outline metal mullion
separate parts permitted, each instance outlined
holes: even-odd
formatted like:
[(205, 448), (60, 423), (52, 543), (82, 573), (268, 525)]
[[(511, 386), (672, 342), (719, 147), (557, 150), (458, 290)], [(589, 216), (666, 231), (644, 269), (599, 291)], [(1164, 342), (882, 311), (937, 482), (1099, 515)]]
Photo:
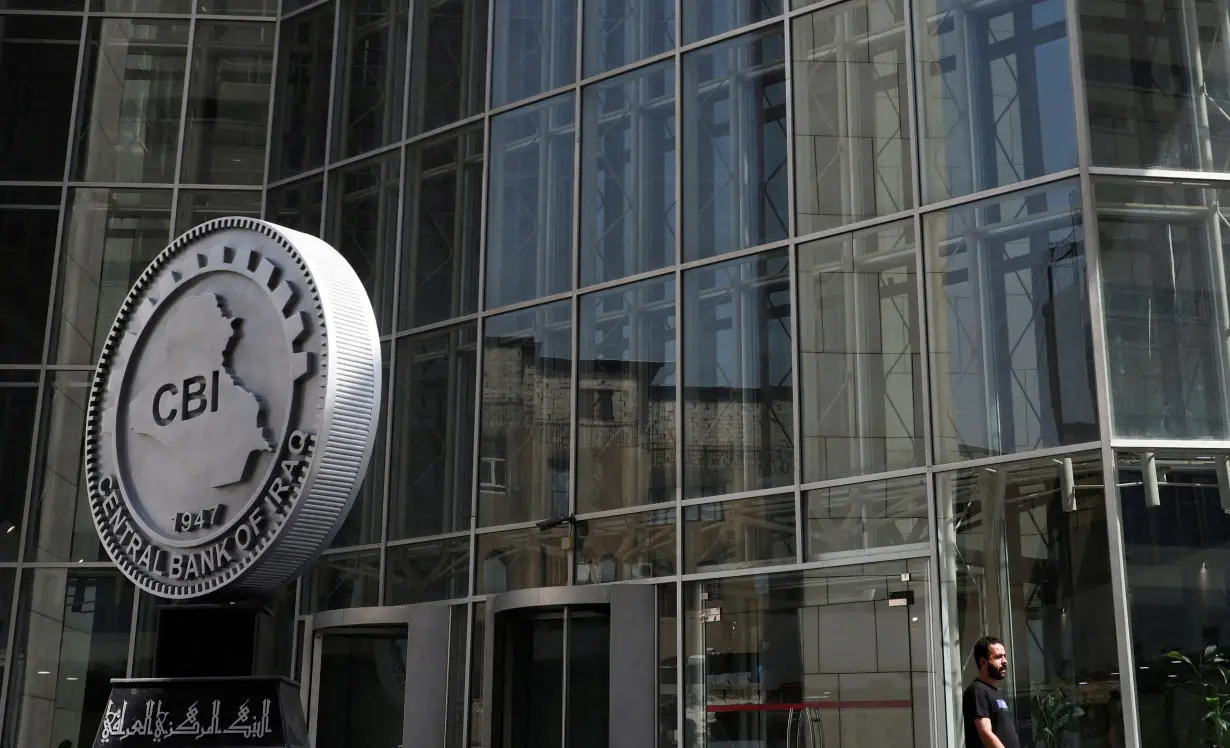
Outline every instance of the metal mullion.
[[(575, 83), (573, 126), (574, 141), (573, 145), (571, 225), (570, 267), (571, 316), (570, 347), (569, 447), (568, 514), (575, 516), (578, 504), (577, 480), (579, 415), (578, 401), (579, 393), (580, 308), (576, 292), (580, 285), (581, 201), (583, 172), (582, 164), (583, 113), (583, 95), (579, 83)], [(583, 58), (584, 12), (583, 3), (578, 3), (575, 26), (576, 39), (574, 59), (574, 83), (582, 79)], [(576, 524), (568, 522), (568, 536), (572, 542), (566, 554), (567, 564), (567, 585), (576, 584)], [(564, 724), (566, 737), (567, 717), (567, 636), (565, 642), (565, 711)], [(565, 632), (568, 625), (566, 614)]]
[(801, 490), (805, 492), (863, 485), (873, 483), (883, 482), (912, 477), (922, 477), (929, 474), (929, 468), (922, 466), (913, 467), (884, 472), (870, 473), (802, 484)]
[(410, 135), (406, 138), (406, 142), (411, 145), (417, 144), (426, 141), (437, 139), (443, 140), (447, 135), (457, 131), (465, 131), (469, 126), (480, 124), (486, 120), (486, 113), (466, 117), (435, 128), (429, 131)]
[[(390, 505), (392, 498), (391, 477), (392, 450), (396, 396), (396, 388), (397, 342), (392, 340), (389, 344), (389, 368), (388, 383), (384, 393), (385, 402), (383, 406), (385, 415), (383, 452), (384, 456), (379, 494), (381, 498), (381, 514), (378, 595), (378, 603), (384, 606), (387, 577), (388, 532)], [(393, 295), (395, 316), (398, 290), (396, 279), (399, 268), (395, 264), (395, 275)], [(398, 206), (398, 229), (400, 234), (403, 201), (399, 199)], [(404, 149), (401, 155), (403, 174), (404, 170), (405, 154)]]
[(1058, 457), (1085, 452), (1093, 452), (1102, 448), (1103, 442), (1099, 440), (1024, 452), (1010, 453), (971, 460), (953, 461), (937, 464), (930, 469), (937, 475), (954, 471), (1014, 462), (1021, 462), (1036, 458)]
[(270, 76), (270, 93), (267, 114), (264, 167), (260, 190), (261, 202), (261, 216), (265, 218), (269, 217), (268, 193), (271, 174), (272, 158), (275, 146), (273, 144), (274, 122), (277, 115), (276, 101), (278, 94), (278, 85), (281, 57), (282, 20), (279, 13), (275, 18), (274, 35), (274, 44), (272, 52), (272, 62)]
[(173, 235), (175, 225), (178, 219), (178, 207), (181, 188), (180, 184), (187, 145), (185, 141), (188, 105), (193, 93), (192, 89), (193, 67), (196, 57), (196, 36), (198, 23), (194, 20), (190, 20), (189, 32), (185, 57), (185, 68), (181, 96), (177, 140), (177, 151), (174, 172), (170, 210), (170, 220)]
[[(674, 270), (675, 386), (674, 398), (675, 406), (675, 491), (671, 505), (674, 515), (675, 543), (675, 556), (671, 583), (675, 593), (675, 640), (677, 664), (684, 662), (684, 613), (682, 575), (684, 564), (683, 516), (680, 501), (684, 493), (684, 465), (686, 432), (684, 426), (684, 348), (683, 325), (685, 300), (681, 265), (684, 254), (684, 230), (685, 220), (683, 208), (684, 168), (683, 145), (684, 113), (683, 109), (685, 96), (682, 53), (679, 45), (682, 38), (682, 17), (684, 0), (674, 0), (674, 19), (675, 25), (673, 57), (674, 117), (674, 232)], [(682, 745), (684, 733), (686, 700), (686, 667), (676, 667), (676, 699), (675, 732), (677, 744)], [(669, 748), (661, 745), (656, 748)]]
[[(565, 748), (583, 748), (580, 746), (570, 746), (568, 739), (568, 718), (570, 667), (570, 655), (572, 610), (570, 605), (564, 605), (562, 611), (562, 619), (561, 706), (561, 745)], [(571, 570), (568, 576), (572, 576)]]
[(650, 67), (655, 64), (675, 59), (676, 51), (670, 50), (642, 59), (581, 79), (581, 85), (585, 87), (604, 82), (622, 75), (643, 68)]
[[(462, 659), (462, 666), (464, 670), (462, 674), (463, 688), (462, 699), (465, 707), (462, 711), (461, 740), (463, 745), (468, 746), (473, 744), (469, 740), (470, 731), (472, 678), (473, 668), (470, 663), (473, 656), (473, 646), (475, 622), (475, 603), (467, 602), (457, 606), (464, 608), (467, 618), (465, 629), (464, 655)], [(450, 657), (450, 675), (451, 677), (452, 661)]]
[(783, 486), (775, 488), (756, 489), (734, 492), (712, 496), (697, 497), (681, 499), (680, 506), (685, 507), (732, 502), (758, 498), (781, 498), (791, 493), (795, 489), (790, 486)]
[(266, 186), (266, 192), (275, 189), (290, 185), (296, 183), (306, 183), (315, 178), (324, 176), (325, 167), (319, 166), (292, 175), (268, 182)]
[(334, 124), (338, 117), (338, 109), (336, 100), (338, 75), (340, 64), (340, 54), (342, 27), (342, 0), (334, 4), (334, 15), (332, 29), (332, 39), (329, 92), (326, 113), (325, 144), (323, 164), (319, 171), (323, 174), (321, 196), (321, 216), (318, 236), (324, 239), (327, 235), (327, 230), (331, 211), (330, 199), (332, 174), (328, 167), (333, 154), (333, 138)]
[(492, 309), (480, 314), (484, 318), (503, 315), (511, 312), (520, 311), (556, 302), (569, 300), (573, 296), (573, 291), (564, 291), (510, 304)]
[(388, 541), (388, 547), (393, 548), (443, 542), (464, 537), (468, 537), (469, 533), (468, 529), (453, 531), (422, 536), (414, 536), (406, 538), (401, 538)]
[[(736, 569), (721, 569), (713, 571), (699, 572), (682, 575), (684, 584), (713, 580), (725, 580), (743, 577), (772, 575), (786, 573), (797, 573), (823, 569), (839, 569), (845, 567), (859, 567), (868, 562), (858, 557), (841, 558), (758, 566)], [(871, 562), (882, 563), (928, 558), (916, 548), (909, 547), (904, 550), (888, 549), (875, 555)]]
[[(3, 737), (3, 725), (8, 714), (7, 705), (11, 683), (17, 676), (13, 666), (13, 656), (17, 644), (16, 635), (19, 625), (10, 625), (5, 637), (6, 649), (6, 665), (3, 676), (0, 680), (0, 738)], [(19, 621), (24, 571), (23, 567), (19, 566), (14, 571), (13, 589), (8, 621), (15, 622)]]
[(400, 340), (407, 337), (412, 337), (455, 327), (460, 327), (478, 320), (479, 313), (471, 313), (423, 325), (388, 334), (388, 340)]
[[(674, 274), (675, 270), (673, 263), (665, 267), (619, 278), (619, 279), (597, 283), (578, 289), (578, 293), (582, 295), (588, 295), (636, 284), (641, 282), (664, 278)], [(646, 306), (647, 309), (659, 309), (674, 305), (674, 301), (659, 301)], [(612, 313), (613, 315), (618, 317), (620, 313)]]
[(569, 83), (564, 85), (496, 107), (489, 110), (488, 115), (494, 117), (512, 111), (528, 107), (533, 104), (538, 104), (544, 101), (576, 91), (578, 87), (576, 83)]
[(783, 23), (784, 19), (780, 14), (776, 16), (750, 24), (740, 26), (695, 42), (691, 42), (680, 47), (681, 54), (686, 54), (700, 48), (719, 44), (730, 39), (745, 35), (751, 36), (758, 32)]
[[(307, 4), (297, 9), (283, 13), (279, 10), (280, 14), (283, 19), (291, 19), (300, 15), (306, 14), (333, 1), (331, 0), (310, 0)], [(281, 0), (284, 4), (286, 0)]]
[(655, 512), (673, 511), (674, 507), (673, 503), (663, 502), (658, 504), (643, 504), (589, 512), (579, 513), (576, 518), (576, 522), (595, 521), (632, 515), (649, 514)]
[(685, 272), (697, 268), (724, 263), (747, 258), (760, 254), (788, 248), (791, 242), (788, 238), (772, 242), (725, 253), (685, 262), (680, 265), (680, 269)]
[[(804, 518), (803, 495), (801, 488), (804, 451), (802, 436), (802, 383), (800, 327), (799, 323), (800, 303), (798, 244), (793, 242), (787, 247), (788, 263), (788, 291), (791, 307), (790, 323), (792, 391), (792, 435), (794, 500), (795, 506), (796, 561), (801, 563), (805, 558), (805, 545), (808, 539)], [(795, 180), (795, 144), (794, 121), (795, 115), (793, 61), (793, 24), (787, 21), (784, 25), (784, 58), (783, 67), (786, 89), (784, 97), (786, 128), (787, 235), (793, 238), (797, 232), (797, 190)]]

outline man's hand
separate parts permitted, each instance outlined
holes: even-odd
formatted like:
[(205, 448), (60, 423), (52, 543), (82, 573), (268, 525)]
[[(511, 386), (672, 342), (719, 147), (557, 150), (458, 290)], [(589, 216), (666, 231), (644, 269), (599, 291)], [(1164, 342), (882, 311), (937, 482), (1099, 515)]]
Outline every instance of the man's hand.
[(975, 726), (980, 737), (983, 748), (1004, 748), (1003, 744), (993, 731), (990, 719), (986, 718), (979, 718), (975, 720)]

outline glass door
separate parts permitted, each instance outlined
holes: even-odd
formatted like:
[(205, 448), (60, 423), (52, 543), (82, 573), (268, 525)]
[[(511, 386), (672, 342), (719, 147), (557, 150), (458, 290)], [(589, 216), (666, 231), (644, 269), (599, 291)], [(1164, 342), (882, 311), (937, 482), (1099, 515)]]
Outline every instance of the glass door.
[(314, 747), (319, 748), (401, 748), (402, 742), (406, 682), (407, 628), (341, 629), (323, 633), (319, 638), (320, 664), (318, 675), (318, 703), (328, 707), (316, 711)]

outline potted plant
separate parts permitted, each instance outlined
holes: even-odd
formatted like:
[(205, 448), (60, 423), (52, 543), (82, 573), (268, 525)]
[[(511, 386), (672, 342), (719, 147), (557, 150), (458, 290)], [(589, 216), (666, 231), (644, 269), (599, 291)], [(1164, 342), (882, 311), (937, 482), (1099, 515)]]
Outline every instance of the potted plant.
[(1174, 685), (1175, 690), (1193, 692), (1204, 710), (1201, 720), (1208, 730), (1203, 744), (1217, 748), (1230, 748), (1230, 666), (1230, 661), (1214, 644), (1205, 648), (1199, 659), (1195, 661), (1178, 651), (1170, 651), (1166, 656), (1172, 663), (1184, 665), (1190, 672), (1191, 678)]
[(1045, 748), (1059, 748), (1062, 744), (1062, 733), (1076, 726), (1074, 722), (1083, 716), (1085, 712), (1070, 696), (1066, 685), (1061, 683), (1046, 687), (1039, 686), (1032, 689), (1032, 697), (1036, 738), (1041, 740)]

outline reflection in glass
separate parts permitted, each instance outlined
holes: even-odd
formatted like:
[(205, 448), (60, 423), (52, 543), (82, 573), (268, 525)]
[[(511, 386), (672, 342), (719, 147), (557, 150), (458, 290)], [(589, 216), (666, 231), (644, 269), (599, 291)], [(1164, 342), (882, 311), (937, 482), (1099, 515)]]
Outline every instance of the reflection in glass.
[(918, 45), (922, 118), (924, 200), (934, 202), (1054, 173), (1077, 165), (1076, 134), (1064, 0), (1025, 0), (1007, 3), (982, 3), (975, 0), (923, 0)]
[(473, 325), (398, 340), (394, 402), (394, 420), (388, 533), (390, 540), (469, 530), (472, 498), (474, 410), (475, 400), (476, 332)]
[[(885, 569), (866, 566), (720, 579), (684, 585), (684, 644), (686, 651), (684, 745), (690, 748), (718, 748), (734, 745), (754, 745), (769, 748), (817, 746), (926, 748), (931, 745), (929, 687), (935, 666), (931, 661), (927, 622), (932, 599), (924, 563), (896, 563)], [(906, 597), (908, 605), (892, 605), (889, 596)], [(908, 569), (911, 581), (900, 581)]]
[(380, 554), (378, 550), (369, 550), (339, 553), (331, 553), (318, 559), (312, 568), (302, 579), (301, 613), (308, 614), (338, 609), (376, 606), (379, 601)]
[[(63, 175), (68, 142), (82, 21), (80, 17), (64, 17), (8, 15), (0, 27), (0, 90), (6, 93), (0, 100), (0, 179), (60, 181)], [(56, 9), (44, 0), (35, 0), (32, 9)], [(79, 10), (82, 4), (74, 1), (72, 9)]]
[(803, 482), (819, 481), (923, 465), (924, 460), (923, 399), (920, 360), (920, 322), (916, 271), (918, 257), (912, 222), (902, 222), (800, 245), (798, 252), (799, 316), (802, 409)]
[(270, 181), (321, 166), (324, 161), (329, 112), (330, 85), (332, 65), (335, 7), (330, 2), (290, 19), (280, 25), (274, 121), (271, 143)]
[(264, 178), (267, 129), (271, 92), (275, 27), (268, 23), (245, 23), (199, 22), (196, 27), (189, 85), (180, 183), (259, 185)]
[[(261, 214), (261, 191), (180, 190), (173, 235), (178, 236), (201, 223), (218, 218), (237, 216), (259, 218)], [(282, 225), (277, 219), (271, 216), (271, 220)]]
[(488, 526), (563, 516), (569, 513), (570, 470), (569, 459), (570, 441), (572, 348), (570, 303), (566, 301), (489, 318), (484, 329), (480, 428), (478, 525)]
[(578, 0), (496, 0), (495, 6), (492, 75), (492, 106), (497, 107), (572, 83), (576, 76), (576, 53)]
[[(16, 561), (18, 557), (28, 476), (33, 449), (31, 435), (34, 431), (38, 398), (37, 379), (24, 386), (14, 383), (8, 386), (0, 386), (0, 561)], [(0, 634), (5, 627), (0, 624)]]
[(571, 287), (573, 227), (574, 133), (574, 94), (565, 95), (495, 117), (491, 124), (491, 160), (487, 234), (486, 305), (489, 309), (565, 291)]
[(684, 573), (726, 571), (770, 565), (794, 563), (796, 559), (796, 505), (792, 495), (755, 498), (683, 507), (684, 559)]
[(268, 190), (266, 218), (279, 225), (313, 235), (318, 235), (320, 231), (322, 212), (322, 187), (323, 181), (321, 177), (314, 177), (306, 180), (274, 188)]
[(499, 628), (501, 640), (497, 649), (501, 656), (504, 672), (519, 675), (515, 680), (497, 672), (495, 714), (492, 721), (499, 726), (499, 734), (505, 738), (498, 746), (548, 748), (563, 746), (561, 717), (564, 713), (564, 618), (560, 616), (543, 617), (515, 616)]
[[(382, 404), (379, 411), (374, 444), (367, 470), (359, 487), (353, 503), (330, 547), (336, 548), (381, 542), (385, 493), (386, 444), (388, 409), (386, 404)], [(390, 390), (389, 372), (391, 363), (390, 344), (386, 341), (381, 344), (381, 389), (387, 403), (391, 400), (388, 394)]]
[(1230, 60), (1230, 39), (1225, 26), (1228, 6), (1225, 0), (1205, 0), (1190, 3), (1179, 0), (1156, 0), (1147, 3), (1106, 0), (1080, 0), (1079, 6), (1087, 99), (1093, 163), (1111, 166), (1177, 168), (1230, 171)]
[(567, 692), (567, 745), (594, 748), (608, 748), (612, 717), (619, 719), (622, 715), (612, 715), (611, 702), (612, 675), (611, 632), (610, 615), (606, 612), (579, 610), (570, 610), (568, 616), (567, 645), (568, 669)]
[(846, 224), (913, 208), (912, 145), (908, 120), (906, 16), (904, 0), (854, 0), (796, 18), (793, 22), (792, 53), (797, 234), (804, 235)]
[(676, 455), (678, 428), (675, 417), (677, 363), (674, 279), (668, 276), (582, 297), (580, 305), (578, 400), (577, 507), (582, 513), (674, 500), (676, 485)]
[(464, 744), (471, 748), (485, 748), (483, 737), (484, 711), (486, 619), (485, 602), (474, 602), (471, 626), (471, 647), (468, 704), (470, 713), (468, 742)]
[(977, 674), (971, 650), (976, 639), (988, 634), (1002, 638), (1009, 656), (1009, 673), (1005, 693), (1022, 745), (1037, 745), (1048, 704), (1079, 703), (1084, 713), (1071, 722), (1064, 744), (1077, 748), (1106, 747), (1108, 729), (1118, 729), (1114, 700), (1119, 683), (1103, 479), (1099, 455), (1092, 453), (1072, 457), (1073, 485), (1067, 488), (1059, 460), (1049, 458), (955, 471), (937, 478), (941, 586), (948, 630), (942, 636), (948, 648), (946, 686), (952, 718), (961, 725), (961, 692)]
[(584, 15), (584, 75), (588, 77), (612, 70), (673, 49), (675, 42), (675, 15), (674, 0), (585, 0)]
[(198, 13), (209, 14), (267, 16), (273, 16), (277, 14), (277, 0), (197, 0), (196, 4)]
[(8, 696), (6, 717), (3, 723), (3, 744), (15, 748), (57, 748), (67, 741), (76, 746), (92, 746), (111, 690), (111, 678), (123, 678), (126, 673), (134, 589), (116, 570), (28, 569), (24, 572)]
[(683, 43), (688, 44), (695, 42), (779, 15), (782, 11), (782, 0), (690, 0), (683, 4)]
[(927, 553), (930, 536), (925, 476), (907, 477), (813, 490), (804, 492), (804, 520), (807, 524), (806, 551), (808, 560), (820, 560), (838, 554), (862, 555), (870, 550), (918, 546), (920, 553)]
[(932, 361), (937, 459), (943, 461), (976, 458), (1097, 440), (1098, 436), (1094, 396), (1090, 311), (1085, 276), (1084, 242), (1079, 189), (1072, 181), (927, 215), (924, 220), (933, 331)]
[(581, 209), (582, 220), (580, 257), (582, 285), (607, 281), (673, 264), (675, 256), (675, 130), (674, 64), (665, 62), (586, 87), (583, 102)]
[(407, 629), (401, 627), (387, 630), (369, 629), (361, 633), (325, 634), (320, 638), (320, 664), (318, 701), (322, 706), (316, 717), (315, 747), (320, 748), (382, 748), (402, 744), (407, 675)]
[(563, 549), (562, 541), (569, 531), (566, 527), (543, 531), (531, 527), (526, 529), (477, 535), (475, 550), (477, 574), (475, 594), (488, 595), (514, 590), (564, 585), (568, 583), (569, 552)]
[(579, 521), (577, 525), (575, 584), (606, 583), (672, 575), (676, 573), (676, 541), (675, 512), (673, 508), (605, 518)]
[(338, 118), (335, 129), (334, 155), (339, 159), (364, 153), (402, 138), (402, 121), (406, 71), (405, 67), (409, 0), (365, 0), (361, 2), (342, 2), (342, 11), (339, 59)]
[(429, 0), (414, 3), (414, 42), (411, 48), (412, 55), (410, 88), (411, 104), (410, 134), (428, 132), (481, 112), (485, 106), (488, 0)]
[(51, 292), (53, 267), (59, 223), (60, 187), (42, 188), (0, 187), (0, 257), (4, 257), (5, 291), (0, 296), (0, 364), (37, 364), (42, 362), (48, 303)]
[[(1187, 748), (1218, 745), (1204, 700), (1209, 682), (1218, 683), (1224, 700), (1226, 687), (1219, 682), (1217, 657), (1230, 656), (1230, 569), (1225, 561), (1230, 550), (1230, 496), (1227, 485), (1219, 479), (1216, 461), (1206, 456), (1158, 455), (1159, 505), (1150, 507), (1146, 500), (1139, 459), (1132, 455), (1121, 455), (1116, 483), (1120, 483), (1130, 616), (1141, 741), (1141, 746), (1164, 745)], [(1167, 656), (1174, 651), (1188, 658), (1196, 669)]]
[(325, 228), (327, 239), (352, 266), (367, 290), (381, 331), (388, 332), (392, 323), (399, 193), (400, 157), (398, 153), (389, 153), (375, 159), (332, 173), (331, 200), (332, 206)]
[(658, 713), (657, 748), (678, 748), (680, 740), (677, 722), (677, 713), (679, 690), (677, 680), (680, 664), (680, 652), (678, 643), (679, 620), (677, 610), (677, 588), (674, 583), (657, 585), (658, 597), (658, 638), (657, 642), (658, 656)]
[(1230, 424), (1225, 336), (1228, 310), (1225, 268), (1230, 251), (1225, 220), (1230, 213), (1221, 206), (1228, 192), (1208, 187), (1149, 181), (1099, 180), (1096, 184), (1112, 424), (1115, 435), (1133, 438), (1188, 439), (1230, 439)]
[(62, 246), (59, 279), (58, 311), (53, 330), (54, 363), (95, 366), (108, 330), (133, 284), (148, 265), (169, 244), (172, 194), (170, 190), (123, 190), (100, 188), (79, 188), (71, 191), (68, 202), (69, 210)]
[(794, 447), (793, 418), (794, 389), (790, 329), (791, 305), (786, 251), (776, 251), (684, 272), (685, 357), (683, 405), (684, 475), (685, 499), (787, 485), (793, 482)]
[(454, 538), (420, 544), (392, 546), (388, 549), (386, 563), (386, 591), (384, 605), (398, 605), (466, 597), (468, 593), (469, 564), (469, 536)]
[(784, 42), (781, 30), (769, 30), (740, 37), (689, 53), (683, 61), (683, 146), (684, 192), (690, 196), (683, 206), (685, 260), (697, 260), (786, 238), (788, 229), (788, 192)]
[(142, 19), (98, 18), (90, 20), (78, 128), (75, 172), (81, 180), (109, 182), (174, 182), (189, 32), (189, 21), (161, 21)]
[(410, 170), (405, 217), (406, 243), (401, 261), (402, 282), (398, 329), (408, 329), (475, 312), (477, 306), (483, 159), (482, 130), (480, 126), (440, 140), (409, 146), (407, 161)]

